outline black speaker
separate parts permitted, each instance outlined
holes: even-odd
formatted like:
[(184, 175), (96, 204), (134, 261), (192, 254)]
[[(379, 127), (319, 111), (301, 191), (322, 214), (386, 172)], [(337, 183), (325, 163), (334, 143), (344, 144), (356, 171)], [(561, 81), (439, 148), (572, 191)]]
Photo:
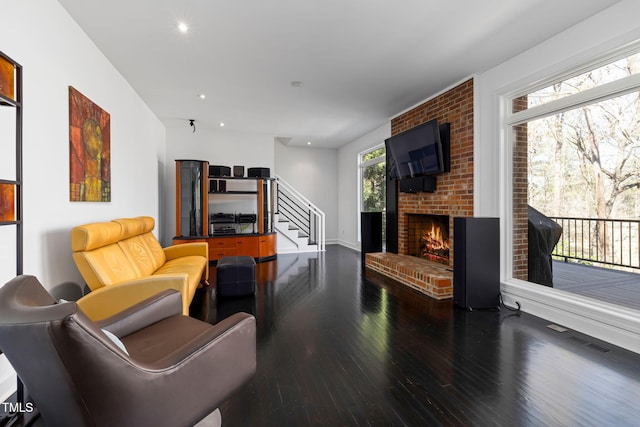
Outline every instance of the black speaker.
[(407, 193), (430, 192), (435, 192), (436, 188), (436, 178), (433, 176), (421, 176), (423, 177), (407, 178), (403, 179), (399, 181), (399, 186), (400, 192)]
[(211, 179), (209, 181), (209, 192), (212, 193), (218, 192), (218, 181), (219, 180)]
[(233, 176), (236, 177), (243, 177), (244, 175), (244, 166), (238, 166), (234, 165), (233, 168)]
[(365, 256), (367, 253), (382, 252), (382, 212), (361, 212), (361, 260), (364, 265), (365, 260)]
[(227, 184), (226, 180), (218, 180), (218, 192), (226, 192), (227, 190)]
[(231, 168), (227, 166), (214, 165), (210, 165), (209, 168), (209, 176), (216, 177), (231, 176)]
[(252, 168), (248, 168), (247, 172), (247, 176), (249, 177), (268, 178), (270, 177), (270, 168), (260, 167), (254, 167)]
[(500, 237), (499, 218), (465, 218), (455, 217), (454, 222), (454, 273), (453, 278), (454, 304), (466, 309), (493, 309), (499, 307), (500, 282)]

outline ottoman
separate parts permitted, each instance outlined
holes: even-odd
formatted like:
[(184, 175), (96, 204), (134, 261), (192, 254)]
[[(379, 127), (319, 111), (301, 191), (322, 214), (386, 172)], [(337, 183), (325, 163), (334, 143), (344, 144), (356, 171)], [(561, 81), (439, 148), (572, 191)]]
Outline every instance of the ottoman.
[(219, 259), (217, 265), (217, 274), (216, 295), (222, 297), (233, 297), (251, 295), (255, 294), (255, 285), (256, 281), (255, 277), (255, 262), (253, 258), (249, 256), (232, 256)]

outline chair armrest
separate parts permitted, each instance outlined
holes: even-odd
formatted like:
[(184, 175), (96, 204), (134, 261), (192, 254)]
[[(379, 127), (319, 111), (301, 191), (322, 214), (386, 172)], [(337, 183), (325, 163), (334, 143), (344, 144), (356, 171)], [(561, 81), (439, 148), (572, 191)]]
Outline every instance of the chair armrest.
[[(256, 325), (254, 317), (245, 313), (237, 313), (213, 326), (192, 318), (181, 316), (170, 317), (128, 336), (122, 337), (122, 341), (131, 356), (123, 356), (115, 349), (111, 352), (101, 352), (108, 360), (109, 375), (94, 375), (90, 382), (91, 390), (117, 390), (117, 398), (106, 399), (102, 393), (97, 395), (102, 410), (109, 411), (111, 425), (194, 425), (213, 409), (223, 403), (235, 391), (248, 381), (256, 370)], [(106, 366), (92, 359), (72, 368), (84, 373), (88, 366)], [(135, 411), (128, 412), (112, 410), (123, 402), (135, 402)], [(189, 330), (190, 340), (173, 339), (180, 335), (185, 328)], [(161, 342), (154, 345), (156, 338)], [(172, 345), (174, 341), (181, 344)]]
[(166, 318), (182, 313), (182, 301), (180, 292), (173, 290), (165, 290), (108, 318), (96, 323), (101, 329), (105, 329), (119, 337), (125, 336)]
[[(139, 365), (148, 369), (161, 371), (167, 369), (174, 369), (189, 363), (199, 363), (192, 357), (199, 353), (211, 351), (219, 351), (228, 352), (236, 359), (236, 363), (240, 365), (247, 363), (255, 370), (256, 360), (256, 354), (255, 317), (247, 313), (238, 312), (216, 324), (212, 325), (208, 330), (182, 347), (151, 363)], [(247, 373), (252, 376), (253, 372)], [(204, 366), (208, 365), (205, 361)]]
[(173, 289), (181, 293), (182, 301), (182, 313), (188, 315), (190, 300), (188, 288), (188, 275), (184, 273), (176, 273), (172, 274), (160, 274), (132, 280), (106, 286), (91, 292), (78, 300), (77, 304), (91, 321), (100, 321), (108, 318), (167, 289)]
[(179, 244), (163, 248), (167, 260), (170, 260), (182, 257), (189, 256), (202, 256), (208, 259), (208, 244), (205, 242), (193, 242), (187, 243)]

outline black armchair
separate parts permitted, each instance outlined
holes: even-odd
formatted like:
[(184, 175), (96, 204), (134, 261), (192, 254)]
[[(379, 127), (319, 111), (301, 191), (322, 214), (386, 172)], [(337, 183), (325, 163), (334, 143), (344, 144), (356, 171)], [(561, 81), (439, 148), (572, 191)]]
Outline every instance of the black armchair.
[[(181, 294), (172, 290), (167, 290), (99, 323), (91, 322), (74, 302), (57, 303), (34, 276), (19, 276), (0, 288), (0, 347), (25, 385), (48, 426), (192, 426), (213, 411), (254, 374), (256, 366), (255, 318), (245, 313), (239, 313), (215, 325), (182, 315)], [(118, 338), (108, 338), (109, 332)]]

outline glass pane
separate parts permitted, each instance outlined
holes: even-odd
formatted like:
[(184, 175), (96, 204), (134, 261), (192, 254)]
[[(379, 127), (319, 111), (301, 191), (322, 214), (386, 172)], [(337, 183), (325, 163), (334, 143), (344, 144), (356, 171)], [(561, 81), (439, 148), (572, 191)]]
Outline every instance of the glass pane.
[(362, 169), (362, 211), (367, 212), (384, 211), (385, 207), (386, 177), (386, 162), (381, 162)]
[(640, 148), (640, 91), (539, 119), (513, 128), (514, 154), (513, 163), (514, 277), (536, 283), (560, 288), (549, 264), (552, 255), (566, 261), (638, 271), (640, 264)]
[(362, 162), (365, 162), (376, 158), (385, 156), (385, 149), (386, 148), (382, 147), (380, 148), (375, 150), (367, 153), (362, 156)]
[(196, 161), (182, 161), (177, 164), (180, 170), (180, 236), (198, 236), (202, 235), (202, 216), (203, 210), (202, 201), (202, 187), (204, 184), (202, 170), (202, 162)]
[(16, 201), (15, 196), (16, 196), (15, 185), (13, 184), (0, 183), (0, 222), (6, 222), (15, 221), (16, 217), (15, 209), (16, 205)]
[(12, 107), (0, 107), (0, 179), (13, 181), (17, 180), (16, 173), (16, 109)]
[(549, 86), (513, 100), (512, 111), (514, 113), (582, 92), (626, 77), (640, 73), (640, 53), (638, 53), (568, 79)]

